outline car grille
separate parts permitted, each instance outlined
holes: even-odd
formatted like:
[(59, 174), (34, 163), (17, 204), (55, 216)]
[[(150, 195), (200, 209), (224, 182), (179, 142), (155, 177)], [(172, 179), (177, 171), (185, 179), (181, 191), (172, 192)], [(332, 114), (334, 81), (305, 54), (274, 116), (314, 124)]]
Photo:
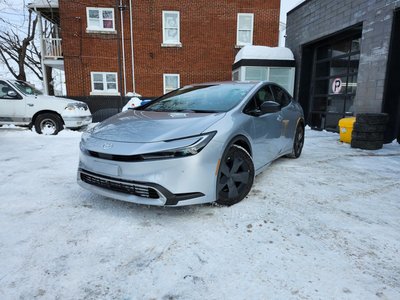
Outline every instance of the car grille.
[(145, 159), (140, 155), (133, 155), (129, 156), (121, 155), (116, 155), (103, 153), (92, 151), (88, 151), (91, 156), (94, 157), (103, 159), (108, 160), (118, 161), (129, 162), (137, 162), (142, 161)]
[(159, 195), (155, 189), (153, 188), (135, 184), (135, 183), (120, 181), (116, 179), (114, 180), (106, 177), (102, 177), (98, 175), (94, 175), (80, 171), (80, 177), (83, 182), (103, 188), (123, 193), (142, 197), (154, 199), (158, 199)]

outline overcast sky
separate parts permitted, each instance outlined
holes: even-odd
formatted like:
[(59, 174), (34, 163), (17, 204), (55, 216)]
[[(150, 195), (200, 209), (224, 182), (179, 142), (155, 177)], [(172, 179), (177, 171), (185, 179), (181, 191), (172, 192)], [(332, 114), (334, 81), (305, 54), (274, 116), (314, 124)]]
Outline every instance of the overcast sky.
[(302, 2), (306, 1), (304, 0), (281, 0), (280, 20), (280, 22), (287, 24), (286, 23), (286, 13), (295, 7)]

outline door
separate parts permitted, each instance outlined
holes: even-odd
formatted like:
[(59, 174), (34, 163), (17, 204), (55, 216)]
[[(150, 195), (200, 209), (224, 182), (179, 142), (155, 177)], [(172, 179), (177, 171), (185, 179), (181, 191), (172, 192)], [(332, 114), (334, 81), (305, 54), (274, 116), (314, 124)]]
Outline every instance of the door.
[(277, 85), (272, 84), (270, 87), (274, 98), (275, 102), (279, 103), (281, 107), (280, 116), (282, 124), (281, 131), (281, 143), (282, 141), (281, 153), (285, 153), (292, 150), (294, 137), (297, 124), (298, 114), (298, 110), (293, 104), (291, 96), (284, 89)]
[[(26, 106), (24, 98), (10, 85), (4, 81), (0, 81), (0, 122), (3, 124), (25, 124), (30, 121), (25, 118), (25, 114)], [(10, 96), (9, 94), (10, 90), (14, 92), (16, 96)]]
[(389, 115), (389, 120), (386, 127), (385, 138), (385, 142), (389, 143), (395, 139), (400, 143), (400, 71), (400, 55), (399, 57), (400, 49), (400, 8), (394, 12), (394, 14), (391, 39), (388, 58), (387, 75), (385, 82), (385, 89), (383, 97), (383, 112), (388, 113)]
[(266, 85), (258, 90), (246, 107), (244, 112), (252, 116), (253, 128), (252, 136), (253, 140), (253, 156), (256, 170), (268, 164), (277, 157), (282, 150), (282, 116), (281, 111), (273, 113), (262, 113), (260, 107), (263, 102), (268, 101), (275, 101), (269, 85)]
[(338, 131), (338, 122), (340, 119), (354, 114), (354, 108), (353, 104), (356, 94), (358, 69), (360, 57), (361, 31), (357, 26), (346, 33), (337, 37), (333, 37), (315, 46), (314, 53), (313, 72), (310, 90), (311, 101), (310, 114), (310, 126), (317, 129), (325, 129), (331, 131)]

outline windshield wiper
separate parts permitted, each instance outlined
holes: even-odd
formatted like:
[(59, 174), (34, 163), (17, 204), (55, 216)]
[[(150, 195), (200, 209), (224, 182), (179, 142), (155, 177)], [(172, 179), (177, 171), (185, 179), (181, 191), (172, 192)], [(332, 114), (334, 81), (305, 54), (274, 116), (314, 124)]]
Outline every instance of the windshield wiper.
[[(182, 109), (164, 110), (166, 109), (162, 110), (148, 108), (144, 107), (146, 108), (142, 108), (142, 110), (152, 111), (157, 112), (161, 112), (178, 113), (217, 113), (220, 111), (210, 110), (190, 109)], [(137, 108), (140, 109), (140, 107)]]
[(176, 112), (180, 112), (193, 113), (217, 113), (218, 111), (213, 110), (209, 110), (193, 109), (184, 109), (180, 110), (176, 110)]

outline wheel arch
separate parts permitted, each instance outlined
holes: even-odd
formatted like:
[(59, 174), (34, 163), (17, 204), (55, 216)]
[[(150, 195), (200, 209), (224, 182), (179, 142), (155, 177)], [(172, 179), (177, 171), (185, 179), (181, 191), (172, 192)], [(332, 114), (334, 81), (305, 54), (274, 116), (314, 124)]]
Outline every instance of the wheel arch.
[(229, 146), (235, 145), (239, 146), (243, 148), (249, 153), (252, 158), (253, 156), (251, 144), (249, 140), (246, 136), (242, 135), (238, 135), (234, 137), (227, 143), (227, 144), (226, 148), (231, 147)]
[(304, 129), (305, 127), (305, 121), (303, 117), (300, 117), (297, 121), (296, 129), (298, 125), (301, 125)]
[(46, 114), (47, 113), (56, 115), (61, 121), (63, 125), (65, 125), (64, 121), (62, 117), (58, 112), (50, 110), (41, 110), (37, 112), (33, 115), (31, 122), (31, 124), (34, 124), (36, 120), (37, 117), (42, 114)]

